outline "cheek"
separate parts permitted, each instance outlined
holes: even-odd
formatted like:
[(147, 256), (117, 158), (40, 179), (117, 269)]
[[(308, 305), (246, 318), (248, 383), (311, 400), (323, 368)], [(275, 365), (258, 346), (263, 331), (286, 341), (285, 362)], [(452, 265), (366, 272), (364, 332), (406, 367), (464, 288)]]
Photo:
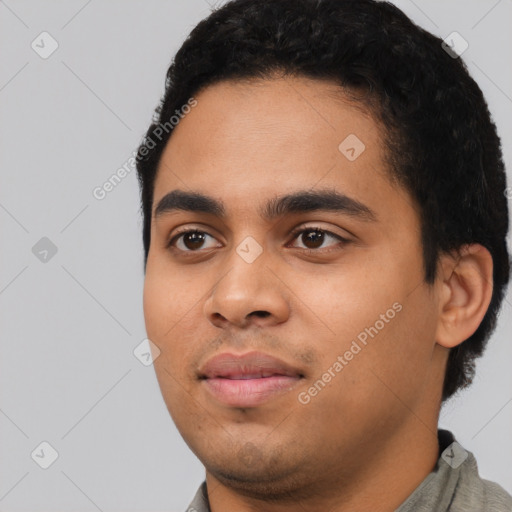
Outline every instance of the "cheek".
[(154, 278), (154, 274), (147, 272), (144, 284), (143, 299), (143, 306), (146, 329), (149, 338), (159, 345), (166, 328), (168, 329), (172, 318), (169, 317), (173, 314), (172, 300), (169, 294), (169, 290), (160, 282)]
[[(294, 279), (294, 291), (301, 301), (301, 308), (314, 312), (314, 322), (324, 334), (316, 337), (316, 348), (322, 356), (318, 371), (327, 371), (336, 361), (338, 356), (347, 354), (348, 363), (343, 372), (348, 379), (343, 386), (356, 385), (361, 393), (372, 393), (372, 386), (382, 386), (375, 377), (368, 379), (369, 373), (372, 369), (379, 375), (387, 376), (392, 382), (402, 382), (406, 384), (413, 380), (416, 372), (426, 372), (434, 343), (435, 327), (435, 306), (422, 277), (421, 260), (413, 265), (394, 257), (387, 257), (384, 251), (378, 257), (369, 257), (335, 268), (319, 267), (314, 275), (301, 275), (301, 279)], [(312, 325), (303, 325), (307, 332), (312, 332)]]
[(155, 369), (161, 378), (172, 381), (171, 376), (166, 375), (166, 371), (181, 380), (190, 369), (183, 363), (191, 361), (201, 339), (200, 330), (202, 326), (198, 322), (198, 312), (202, 305), (201, 298), (206, 291), (194, 285), (190, 278), (184, 277), (184, 272), (177, 272), (162, 266), (148, 264), (144, 286), (143, 299), (144, 316), (148, 338), (154, 342), (160, 349), (160, 355), (155, 364)]
[(190, 390), (190, 367), (185, 363), (191, 360), (194, 343), (197, 333), (192, 322), (191, 307), (180, 289), (180, 283), (175, 278), (161, 277), (167, 275), (162, 272), (154, 271), (148, 267), (144, 286), (143, 303), (147, 337), (158, 346), (160, 353), (153, 365), (163, 398), (172, 417), (176, 420), (176, 416), (193, 413), (187, 405), (187, 397)]
[(183, 274), (174, 271), (166, 265), (154, 263), (148, 259), (143, 294), (143, 306), (146, 328), (149, 338), (154, 337), (154, 341), (165, 342), (167, 338), (172, 337), (173, 331), (181, 322), (186, 321), (187, 315), (193, 312), (194, 305), (199, 299), (201, 290), (197, 290), (188, 279), (184, 279)]
[[(431, 304), (426, 299), (425, 284), (415, 291), (416, 295), (402, 299), (400, 311), (387, 323), (371, 322), (373, 336), (368, 336), (365, 345), (353, 367), (347, 369), (351, 372), (358, 391), (368, 397), (373, 397), (374, 403), (386, 404), (390, 411), (395, 409), (397, 413), (402, 410), (414, 409), (425, 389), (432, 367), (432, 354), (435, 343), (435, 312)], [(365, 329), (365, 333), (371, 331)]]
[(353, 338), (378, 321), (380, 326), (380, 316), (389, 310), (386, 326), (398, 315), (392, 304), (402, 301), (404, 294), (404, 282), (407, 282), (407, 276), (392, 278), (393, 271), (381, 264), (372, 265), (362, 260), (357, 263), (348, 262), (342, 265), (318, 267), (314, 273), (303, 273), (288, 277), (288, 281), (294, 283), (293, 292), (298, 299), (299, 309), (313, 312), (315, 321), (320, 328), (328, 327), (328, 336), (332, 338), (338, 349), (351, 342)]

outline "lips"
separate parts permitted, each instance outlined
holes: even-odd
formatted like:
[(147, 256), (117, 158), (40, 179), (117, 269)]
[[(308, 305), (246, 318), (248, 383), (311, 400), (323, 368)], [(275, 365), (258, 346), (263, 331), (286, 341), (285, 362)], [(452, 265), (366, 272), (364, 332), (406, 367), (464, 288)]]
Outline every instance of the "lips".
[(199, 371), (199, 377), (207, 391), (210, 394), (220, 402), (235, 407), (254, 407), (262, 404), (272, 398), (291, 390), (304, 376), (299, 369), (292, 366), (281, 360), (260, 352), (252, 352), (241, 355), (237, 355), (230, 353), (221, 354), (210, 359)]
[(279, 375), (292, 377), (301, 375), (300, 371), (278, 359), (263, 353), (257, 352), (252, 352), (242, 355), (237, 355), (229, 353), (225, 353), (214, 357), (208, 361), (200, 371), (200, 378), (213, 378), (244, 379), (261, 378), (270, 377), (274, 375)]

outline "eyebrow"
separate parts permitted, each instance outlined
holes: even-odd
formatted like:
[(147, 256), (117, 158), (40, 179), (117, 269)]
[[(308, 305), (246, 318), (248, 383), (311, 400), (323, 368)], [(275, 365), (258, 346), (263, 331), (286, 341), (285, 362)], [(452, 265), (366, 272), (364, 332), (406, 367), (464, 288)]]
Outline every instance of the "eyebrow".
[[(356, 200), (334, 190), (303, 190), (270, 199), (259, 211), (260, 216), (267, 221), (271, 221), (286, 214), (319, 211), (327, 211), (340, 213), (355, 217), (365, 221), (377, 221), (377, 214), (366, 205)], [(180, 190), (173, 190), (164, 196), (158, 203), (154, 211), (155, 220), (165, 214), (180, 210), (184, 211), (210, 214), (222, 219), (226, 218), (226, 209), (223, 202), (199, 192), (188, 192)]]

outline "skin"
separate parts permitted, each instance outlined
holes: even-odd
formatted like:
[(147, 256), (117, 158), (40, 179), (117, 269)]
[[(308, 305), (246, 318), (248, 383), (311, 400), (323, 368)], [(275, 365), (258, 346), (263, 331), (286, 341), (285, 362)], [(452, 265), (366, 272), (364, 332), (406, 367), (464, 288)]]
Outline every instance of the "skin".
[[(331, 83), (299, 77), (277, 77), (243, 82), (223, 81), (196, 94), (197, 106), (177, 125), (162, 156), (155, 183), (153, 207), (171, 190), (202, 192), (224, 203), (226, 217), (177, 209), (153, 218), (144, 292), (144, 311), (148, 336), (162, 351), (154, 364), (162, 394), (170, 413), (185, 441), (205, 466), (209, 500), (212, 511), (392, 511), (406, 499), (434, 467), (438, 456), (437, 425), (448, 350), (474, 333), (489, 306), (492, 290), (492, 259), (487, 250), (476, 244), (440, 258), (438, 277), (432, 286), (424, 282), (419, 213), (408, 193), (390, 179), (385, 159), (385, 130), (359, 106), (350, 103), (342, 90)], [(230, 407), (211, 398), (198, 378), (198, 369), (212, 356), (225, 352), (241, 354), (254, 350), (262, 351), (299, 368), (304, 376), (294, 388), (253, 408)], [(267, 222), (258, 211), (269, 199), (301, 190), (336, 190), (368, 206), (375, 214), (374, 221), (332, 211), (294, 212)], [(397, 303), (403, 308), (307, 404), (299, 403), (298, 394), (307, 391), (350, 347), (353, 340)], [(355, 161), (349, 161), (337, 147), (351, 133), (365, 143), (365, 149)], [(168, 247), (178, 228), (197, 229), (209, 235), (198, 248), (183, 238)], [(235, 251), (248, 235), (258, 242), (263, 252), (250, 264)], [(293, 236), (293, 229), (321, 228), (348, 240), (344, 244), (328, 234), (319, 245), (309, 242), (304, 231)]]

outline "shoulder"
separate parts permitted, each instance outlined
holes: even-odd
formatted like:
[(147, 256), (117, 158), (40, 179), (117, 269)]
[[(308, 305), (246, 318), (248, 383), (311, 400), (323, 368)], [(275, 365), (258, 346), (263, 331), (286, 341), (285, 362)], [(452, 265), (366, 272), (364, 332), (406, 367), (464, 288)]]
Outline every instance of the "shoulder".
[(484, 496), (485, 494), (484, 505), (489, 512), (499, 512), (503, 511), (512, 512), (512, 496), (503, 489), (499, 484), (485, 480), (481, 480), (484, 484)]
[(449, 510), (455, 512), (461, 511), (468, 512), (472, 511), (499, 512), (512, 512), (512, 496), (498, 484), (480, 477), (476, 460), (471, 452), (467, 452), (468, 456), (460, 468), (459, 478), (456, 486), (453, 506)]
[[(466, 492), (468, 499), (468, 506), (473, 506), (473, 510), (480, 510), (488, 512), (512, 512), (512, 496), (498, 484), (494, 482), (479, 478), (478, 482), (474, 482), (472, 488), (469, 488)], [(476, 504), (480, 508), (474, 508)], [(465, 510), (470, 510), (469, 508)]]

